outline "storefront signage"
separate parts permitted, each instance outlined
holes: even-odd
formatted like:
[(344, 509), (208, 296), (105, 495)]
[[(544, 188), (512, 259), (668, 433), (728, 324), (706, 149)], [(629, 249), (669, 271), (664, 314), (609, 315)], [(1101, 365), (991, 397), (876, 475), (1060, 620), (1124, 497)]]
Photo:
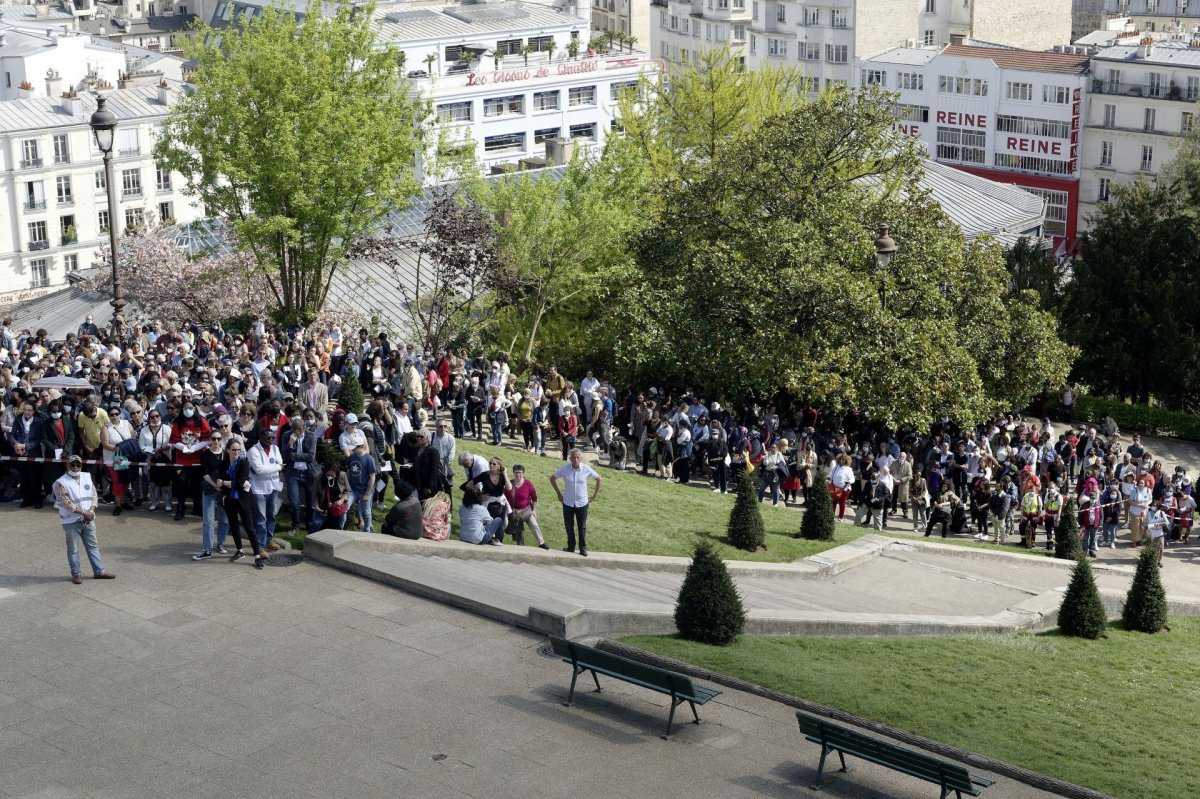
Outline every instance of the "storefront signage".
[(1057, 157), (1062, 157), (1064, 153), (1065, 142), (1061, 141), (1014, 135), (1006, 135), (1003, 139), (1003, 148), (1009, 152)]
[(986, 129), (988, 125), (988, 114), (980, 114), (946, 111), (938, 110), (936, 114), (936, 120), (938, 124), (960, 127)]
[[(553, 68), (549, 65), (507, 70), (497, 70), (489, 74), (472, 72), (467, 74), (466, 86), (476, 86), (539, 79), (555, 76), (564, 76), (584, 74), (600, 70), (600, 61), (594, 59), (585, 61), (558, 63)], [(627, 65), (623, 63), (619, 66)]]

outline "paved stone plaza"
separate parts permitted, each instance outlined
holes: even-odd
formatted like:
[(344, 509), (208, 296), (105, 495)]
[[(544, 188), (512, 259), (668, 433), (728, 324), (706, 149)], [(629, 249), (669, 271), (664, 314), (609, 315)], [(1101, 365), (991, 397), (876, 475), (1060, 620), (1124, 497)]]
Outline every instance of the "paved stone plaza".
[[(141, 514), (99, 518), (102, 553), (117, 581), (70, 584), (56, 514), (2, 507), (0, 517), (0, 797), (196, 798), (551, 797), (807, 797), (819, 750), (801, 739), (789, 708), (730, 690), (702, 710), (705, 726), (681, 725), (670, 742), (659, 739), (666, 713), (664, 697), (611, 681), (604, 696), (584, 694), (572, 709), (562, 706), (570, 669), (539, 654), (544, 638), (310, 562), (257, 572), (246, 562), (190, 561), (199, 539), (199, 525), (180, 525)], [(834, 776), (819, 796), (924, 799), (937, 793), (934, 787), (854, 761), (850, 776)], [(1048, 796), (1003, 778), (986, 795), (995, 799)]]

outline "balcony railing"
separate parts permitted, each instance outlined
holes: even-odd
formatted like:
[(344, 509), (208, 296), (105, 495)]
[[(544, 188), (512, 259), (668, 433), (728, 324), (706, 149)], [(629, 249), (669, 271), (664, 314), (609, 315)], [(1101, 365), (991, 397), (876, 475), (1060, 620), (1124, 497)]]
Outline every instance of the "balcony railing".
[(36, 241), (31, 241), (29, 244), (30, 251), (39, 251), (49, 249), (51, 243), (47, 240), (40, 240)]
[(141, 187), (136, 188), (127, 188), (122, 191), (122, 199), (140, 198), (144, 195)]
[(54, 164), (69, 164), (71, 161), (69, 154), (59, 154), (54, 156)]
[(66, 245), (73, 244), (78, 242), (78, 234), (62, 234), (62, 245)]
[(1095, 80), (1092, 89), (1094, 93), (1105, 95), (1134, 96), (1188, 102), (1196, 102), (1200, 97), (1200, 86), (1189, 89), (1175, 84), (1160, 85), (1153, 85), (1149, 82), (1121, 82), (1102, 80)]
[(57, 204), (59, 207), (70, 206), (74, 205), (74, 200), (73, 196), (63, 196), (57, 198)]
[(46, 209), (46, 204), (45, 200), (28, 200), (24, 205), (24, 209), (27, 211), (38, 211)]
[(21, 160), (20, 164), (22, 168), (40, 168), (43, 164), (43, 158), (32, 158), (30, 159), (25, 159)]
[(118, 152), (118, 156), (124, 158), (141, 156), (140, 146), (127, 149), (120, 149)]

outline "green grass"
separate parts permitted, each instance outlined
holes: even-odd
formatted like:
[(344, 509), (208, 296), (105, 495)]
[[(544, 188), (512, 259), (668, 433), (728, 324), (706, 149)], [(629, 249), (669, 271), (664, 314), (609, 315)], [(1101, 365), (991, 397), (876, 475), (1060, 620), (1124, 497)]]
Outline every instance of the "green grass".
[[(786, 638), (744, 637), (731, 647), (718, 648), (660, 636), (632, 636), (623, 642), (836, 708), (1126, 799), (1174, 799), (1200, 794), (1200, 776), (1191, 759), (1196, 717), (1200, 717), (1200, 694), (1195, 683), (1194, 664), (1200, 660), (1200, 618), (1172, 617), (1171, 631), (1148, 636), (1111, 625), (1106, 639), (1093, 641), (1065, 638), (1057, 633), (992, 635), (937, 638)], [(816, 759), (796, 735), (796, 748)]]
[[(807, 541), (798, 537), (801, 514), (765, 503), (760, 506), (766, 531), (766, 548), (750, 554), (724, 543), (725, 528), (733, 503), (733, 494), (718, 495), (703, 487), (685, 486), (631, 473), (620, 473), (601, 465), (597, 470), (603, 480), (600, 496), (589, 512), (588, 531), (590, 551), (690, 557), (698, 540), (710, 539), (723, 559), (777, 562), (789, 562), (822, 552), (853, 540), (870, 531), (838, 524), (834, 542)], [(515, 464), (525, 465), (527, 478), (533, 481), (539, 496), (539, 522), (551, 548), (563, 548), (566, 542), (561, 510), (549, 481), (550, 476), (563, 462), (557, 452), (542, 458), (509, 448), (459, 441), (458, 452), (467, 451), (487, 457), (501, 456), (510, 474)], [(375, 507), (376, 530), (392, 503), (390, 489), (385, 507)], [(454, 505), (456, 512), (461, 493), (457, 488), (464, 478), (461, 467), (456, 467)], [(285, 531), (291, 526), (286, 509), (279, 515), (278, 528)], [(285, 536), (294, 546), (303, 547), (303, 533), (294, 537)], [(457, 511), (453, 518), (451, 537), (458, 537)], [(526, 535), (526, 546), (533, 538)]]

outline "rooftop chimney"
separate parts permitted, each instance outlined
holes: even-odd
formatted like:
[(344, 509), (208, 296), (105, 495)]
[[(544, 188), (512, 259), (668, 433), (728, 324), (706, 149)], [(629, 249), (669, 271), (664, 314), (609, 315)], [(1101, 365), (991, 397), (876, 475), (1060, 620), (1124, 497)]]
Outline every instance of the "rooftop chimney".
[(1147, 36), (1139, 40), (1137, 55), (1138, 58), (1143, 59), (1148, 58), (1153, 54), (1154, 46), (1154, 41), (1153, 37)]

